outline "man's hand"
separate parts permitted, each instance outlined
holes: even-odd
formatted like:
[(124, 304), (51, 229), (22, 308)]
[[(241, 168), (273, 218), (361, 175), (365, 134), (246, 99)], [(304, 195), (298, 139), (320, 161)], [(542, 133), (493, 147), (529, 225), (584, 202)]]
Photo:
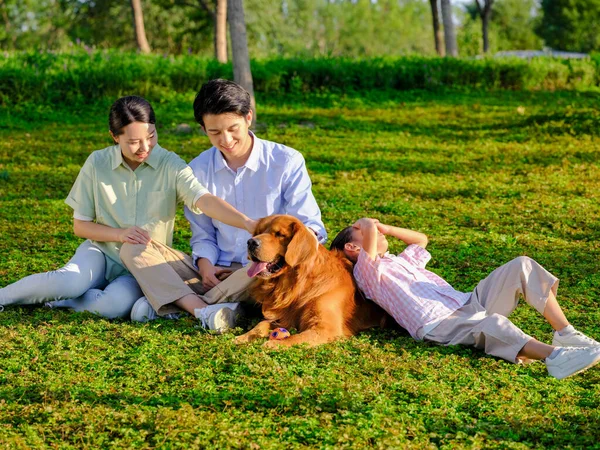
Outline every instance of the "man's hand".
[(219, 278), (219, 274), (223, 270), (218, 270), (208, 259), (204, 258), (199, 258), (197, 262), (199, 275), (200, 275), (203, 286), (206, 290), (210, 290), (221, 282)]
[(137, 226), (133, 226), (126, 229), (121, 229), (118, 234), (120, 242), (124, 243), (139, 244), (148, 244), (151, 239), (149, 233), (145, 230)]

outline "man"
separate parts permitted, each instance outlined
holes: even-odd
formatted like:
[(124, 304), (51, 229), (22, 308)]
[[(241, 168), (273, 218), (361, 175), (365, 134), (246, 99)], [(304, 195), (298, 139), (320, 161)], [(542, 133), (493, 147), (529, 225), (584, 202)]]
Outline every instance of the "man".
[[(327, 237), (318, 206), (311, 190), (311, 183), (303, 157), (298, 151), (283, 145), (260, 139), (249, 130), (253, 117), (249, 93), (236, 83), (221, 79), (214, 79), (203, 85), (194, 102), (194, 116), (214, 146), (202, 153), (189, 164), (199, 181), (212, 194), (226, 201), (239, 211), (254, 219), (274, 214), (289, 214), (298, 218), (314, 232), (319, 242), (324, 243)], [(251, 280), (243, 266), (247, 263), (247, 244), (250, 234), (215, 220), (203, 214), (196, 214), (186, 208), (185, 213), (192, 230), (192, 259), (197, 266), (203, 287), (206, 291), (201, 298), (209, 305), (224, 302), (238, 314), (239, 309), (230, 304), (245, 300)]]

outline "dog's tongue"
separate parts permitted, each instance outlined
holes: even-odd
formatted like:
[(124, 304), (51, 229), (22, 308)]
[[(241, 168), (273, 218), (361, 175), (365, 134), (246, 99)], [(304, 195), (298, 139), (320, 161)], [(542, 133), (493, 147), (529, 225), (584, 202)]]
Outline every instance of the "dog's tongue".
[(254, 277), (264, 270), (267, 267), (268, 263), (266, 262), (253, 262), (249, 269), (247, 273), (250, 278)]

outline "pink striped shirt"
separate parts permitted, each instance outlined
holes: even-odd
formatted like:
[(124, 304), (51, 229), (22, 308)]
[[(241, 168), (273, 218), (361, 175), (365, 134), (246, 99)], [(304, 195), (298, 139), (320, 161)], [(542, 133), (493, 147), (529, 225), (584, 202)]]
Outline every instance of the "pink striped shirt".
[(365, 251), (361, 250), (354, 268), (354, 275), (358, 285), (365, 295), (384, 309), (404, 328), (408, 331), (413, 338), (419, 339), (417, 334), (418, 330), (434, 322), (438, 323), (466, 303), (472, 294), (457, 291), (439, 276), (425, 269), (426, 264), (431, 258), (430, 252), (417, 245), (409, 245), (398, 257), (387, 253), (382, 257), (378, 256), (374, 262)]

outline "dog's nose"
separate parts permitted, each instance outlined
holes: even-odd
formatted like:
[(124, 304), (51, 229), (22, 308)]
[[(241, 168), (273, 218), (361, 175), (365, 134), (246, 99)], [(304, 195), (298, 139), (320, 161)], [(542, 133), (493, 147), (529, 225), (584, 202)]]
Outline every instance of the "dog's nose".
[(252, 252), (256, 250), (260, 245), (260, 241), (254, 238), (252, 238), (247, 241), (247, 247), (249, 252)]

